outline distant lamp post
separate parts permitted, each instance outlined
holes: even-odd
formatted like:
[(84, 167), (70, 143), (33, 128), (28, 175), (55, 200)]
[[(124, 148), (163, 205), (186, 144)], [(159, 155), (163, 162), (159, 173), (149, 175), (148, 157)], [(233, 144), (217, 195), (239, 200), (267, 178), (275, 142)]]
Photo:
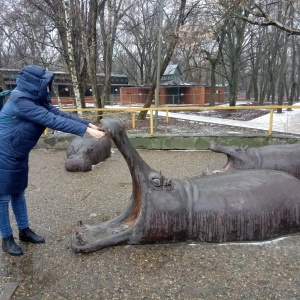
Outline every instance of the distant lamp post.
[[(159, 27), (158, 40), (158, 44), (157, 71), (156, 87), (155, 94), (155, 107), (158, 108), (159, 104), (159, 93), (160, 79), (161, 59), (161, 53), (162, 33), (162, 26), (163, 0), (160, 0), (159, 13)], [(157, 131), (158, 119), (158, 110), (156, 110), (155, 113), (155, 119), (154, 130)]]

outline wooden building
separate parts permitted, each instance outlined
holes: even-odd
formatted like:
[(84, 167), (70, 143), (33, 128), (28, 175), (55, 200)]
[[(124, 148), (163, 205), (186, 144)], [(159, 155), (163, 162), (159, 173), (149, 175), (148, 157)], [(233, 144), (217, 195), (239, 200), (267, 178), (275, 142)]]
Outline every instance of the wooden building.
[[(199, 105), (203, 106), (209, 104), (210, 96), (210, 87), (206, 86), (192, 85), (175, 85), (173, 86), (169, 85), (167, 86), (160, 86), (159, 95), (159, 105)], [(150, 87), (142, 86), (137, 86), (133, 87), (120, 87), (120, 105), (129, 105), (144, 104), (147, 98)], [(216, 104), (221, 104), (225, 102), (225, 87), (217, 87), (217, 91)]]
[[(159, 105), (199, 105), (203, 106), (209, 104), (210, 94), (210, 87), (193, 84), (187, 84), (181, 83), (181, 77), (182, 73), (178, 65), (174, 64), (170, 64), (167, 68), (161, 80), (161, 84), (159, 92)], [(128, 76), (124, 74), (112, 74), (112, 80), (110, 98), (107, 104), (133, 105), (143, 105), (146, 101), (149, 92), (150, 86), (128, 86)], [(57, 105), (59, 101), (64, 105), (70, 105), (74, 104), (74, 94), (72, 86), (71, 76), (67, 72), (53, 71), (54, 75), (52, 102)], [(13, 89), (16, 85), (16, 79), (20, 71), (19, 69), (0, 69), (0, 85), (4, 89)], [(225, 87), (217, 87), (217, 91), (216, 104), (221, 104), (225, 102)], [(85, 93), (85, 102), (93, 104), (92, 91), (91, 87), (87, 86)], [(104, 82), (104, 74), (97, 74), (98, 87), (101, 92)]]
[[(182, 73), (178, 64), (170, 64), (166, 69), (161, 79), (159, 91), (159, 105), (199, 105), (203, 106), (209, 104), (210, 96), (210, 88), (211, 87), (193, 84), (183, 84), (181, 79)], [(129, 86), (120, 88), (120, 105), (141, 105), (145, 103), (149, 92), (150, 86)], [(216, 104), (221, 104), (225, 102), (225, 87), (217, 87), (217, 91)]]
[[(58, 96), (63, 103), (65, 98), (65, 102), (72, 102), (74, 98), (74, 93), (73, 91), (71, 77), (69, 73), (57, 71), (53, 71), (54, 75), (55, 73), (53, 84), (53, 96), (52, 94), (53, 103), (56, 104)], [(20, 71), (19, 69), (0, 69), (0, 86), (4, 89), (14, 89), (16, 86), (16, 79)], [(128, 76), (124, 74), (111, 74), (111, 95), (114, 96), (115, 95), (119, 97), (120, 92), (120, 88), (128, 85)], [(98, 86), (101, 92), (104, 82), (104, 73), (98, 73), (97, 78)], [(89, 100), (92, 99), (92, 90), (90, 86), (87, 86), (85, 93), (85, 97)]]

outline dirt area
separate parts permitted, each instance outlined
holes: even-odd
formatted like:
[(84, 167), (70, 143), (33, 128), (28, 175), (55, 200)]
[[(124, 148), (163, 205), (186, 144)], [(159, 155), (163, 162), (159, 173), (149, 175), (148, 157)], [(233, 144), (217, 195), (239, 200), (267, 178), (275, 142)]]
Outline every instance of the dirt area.
[[(165, 118), (158, 118), (158, 125), (156, 133), (161, 134), (191, 133), (212, 134), (212, 133), (217, 134), (235, 133), (244, 134), (260, 133), (264, 133), (267, 131), (262, 130), (232, 126), (222, 125), (193, 121), (170, 118), (168, 123), (165, 122)], [(127, 133), (131, 134), (146, 133), (150, 132), (149, 118), (145, 120), (136, 120), (136, 128), (134, 129), (131, 128), (131, 120), (128, 120), (127, 125)]]
[[(267, 131), (251, 128), (245, 128), (234, 126), (222, 125), (204, 122), (185, 120), (181, 119), (169, 118), (168, 124), (165, 117), (158, 117), (157, 132), (159, 134), (194, 133), (209, 134), (243, 134), (264, 133)], [(177, 113), (201, 116), (244, 121), (248, 121), (262, 116), (269, 113), (268, 109), (263, 110), (253, 109), (245, 109), (241, 110), (209, 110), (194, 112), (196, 111), (176, 111)], [(127, 114), (117, 116), (120, 118), (126, 123), (128, 133), (138, 134), (139, 133), (150, 133), (150, 121), (148, 116), (145, 120), (136, 120), (136, 128), (132, 130), (131, 123), (131, 115)]]
[(180, 113), (189, 114), (195, 114), (199, 116), (213, 117), (215, 118), (228, 119), (244, 121), (249, 121), (269, 113), (269, 109), (264, 110), (252, 109), (246, 110), (248, 109), (242, 110), (211, 110), (195, 112), (187, 111), (180, 111)]

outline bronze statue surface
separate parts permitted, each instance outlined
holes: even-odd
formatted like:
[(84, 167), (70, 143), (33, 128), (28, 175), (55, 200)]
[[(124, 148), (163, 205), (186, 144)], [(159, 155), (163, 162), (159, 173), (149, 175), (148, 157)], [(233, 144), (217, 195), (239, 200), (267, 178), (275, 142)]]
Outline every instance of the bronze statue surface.
[(85, 225), (80, 221), (72, 234), (72, 247), (75, 252), (89, 252), (98, 250), (105, 247), (122, 243), (135, 244), (173, 242), (191, 240), (202, 242), (214, 242), (251, 241), (267, 240), (287, 234), (300, 231), (300, 181), (295, 177), (285, 172), (272, 170), (234, 170), (230, 172), (184, 179), (169, 179), (150, 167), (141, 157), (130, 143), (122, 123), (116, 119), (109, 119), (103, 118), (101, 123), (108, 136), (112, 139), (127, 163), (132, 179), (132, 193), (129, 204), (124, 212), (116, 218), (99, 224)]
[(108, 137), (104, 137), (100, 139), (97, 139), (89, 135), (85, 135), (82, 137), (77, 137), (72, 140), (69, 145), (66, 152), (67, 158), (65, 162), (65, 169), (70, 172), (86, 172), (92, 170), (92, 166), (97, 164), (102, 161), (106, 160), (111, 154), (111, 142)]

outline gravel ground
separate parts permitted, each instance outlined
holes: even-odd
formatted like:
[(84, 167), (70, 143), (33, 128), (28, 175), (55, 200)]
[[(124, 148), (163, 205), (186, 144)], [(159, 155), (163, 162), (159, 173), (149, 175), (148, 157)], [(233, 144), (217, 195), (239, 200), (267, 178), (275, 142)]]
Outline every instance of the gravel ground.
[[(166, 123), (165, 118), (158, 118), (158, 122), (156, 134), (201, 134), (205, 135), (214, 134), (222, 134), (226, 135), (231, 134), (239, 134), (244, 135), (257, 133), (266, 134), (268, 130), (261, 130), (257, 129), (240, 127), (234, 126), (222, 125), (211, 123), (202, 122), (185, 120), (180, 119), (170, 118), (168, 123)], [(131, 121), (129, 117), (126, 122), (127, 126), (127, 132), (133, 134), (137, 134), (150, 133), (150, 121), (148, 118), (145, 120), (136, 120), (136, 128), (134, 129), (131, 128)]]
[[(268, 131), (251, 128), (247, 128), (234, 126), (222, 125), (212, 123), (193, 121), (173, 118), (169, 118), (168, 124), (165, 117), (158, 117), (157, 129), (156, 134), (191, 134), (200, 133), (205, 135), (210, 134), (222, 134), (226, 135), (231, 134), (249, 134), (260, 133), (264, 134)], [(182, 111), (176, 111), (177, 113), (218, 118), (245, 121), (254, 119), (266, 114), (269, 114), (269, 110), (246, 109), (244, 110), (224, 110)], [(150, 120), (148, 116), (144, 121), (137, 118), (135, 123), (136, 127), (132, 130), (132, 125), (131, 114), (117, 114), (115, 115), (109, 115), (109, 117), (116, 117), (122, 120), (126, 125), (127, 133), (132, 134), (137, 134), (150, 133)]]
[[(298, 276), (300, 269), (300, 235), (295, 235), (264, 243), (252, 243), (212, 244), (187, 242), (174, 244), (126, 245), (111, 247), (91, 254), (76, 254), (71, 251), (69, 237), (74, 225), (80, 220), (86, 223), (96, 223), (119, 214), (128, 202), (131, 190), (131, 180), (127, 166), (118, 150), (114, 150), (113, 156), (106, 161), (97, 165), (90, 173), (69, 173), (64, 169), (65, 151), (32, 150), (30, 158), (30, 183), (27, 191), (28, 205), (32, 228), (46, 238), (46, 243), (39, 245), (20, 243), (26, 253), (20, 257), (12, 257), (0, 252), (0, 295), (9, 282), (20, 282), (12, 299), (200, 299), (300, 299), (300, 280)], [(207, 151), (148, 151), (144, 150), (139, 153), (154, 169), (161, 170), (166, 177), (177, 178), (192, 177), (200, 174), (208, 168), (212, 170), (221, 168), (225, 164), (226, 158), (223, 154), (218, 154)]]

